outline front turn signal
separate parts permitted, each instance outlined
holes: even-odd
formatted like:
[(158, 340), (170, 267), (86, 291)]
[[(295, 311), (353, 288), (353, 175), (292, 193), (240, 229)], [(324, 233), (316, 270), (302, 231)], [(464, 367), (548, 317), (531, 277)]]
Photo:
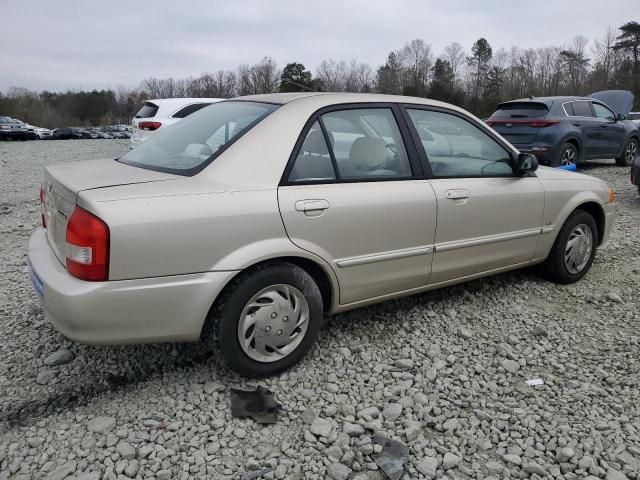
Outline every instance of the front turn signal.
[(611, 203), (615, 202), (615, 195), (610, 186), (609, 188), (609, 202)]

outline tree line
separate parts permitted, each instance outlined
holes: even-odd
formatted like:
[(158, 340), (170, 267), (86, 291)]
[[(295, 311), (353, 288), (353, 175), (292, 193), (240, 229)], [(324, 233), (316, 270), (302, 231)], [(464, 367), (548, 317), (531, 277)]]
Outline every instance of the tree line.
[(576, 36), (569, 44), (526, 49), (515, 46), (495, 50), (486, 38), (478, 38), (467, 52), (457, 41), (447, 45), (439, 55), (434, 54), (430, 45), (422, 39), (416, 39), (389, 53), (384, 64), (375, 69), (356, 60), (347, 61), (325, 60), (318, 65), (314, 74), (300, 62), (290, 62), (281, 69), (271, 57), (265, 57), (257, 63), (240, 65), (235, 71), (223, 70), (182, 79), (147, 78), (136, 88), (129, 89), (55, 92), (46, 91), (36, 92), (12, 86), (4, 94), (0, 91), (0, 114), (18, 118), (38, 126), (91, 125), (129, 123), (145, 99), (179, 97), (208, 97), (221, 98), (264, 93), (305, 91), (372, 92), (427, 97), (461, 106), (480, 116), (489, 116), (500, 102), (518, 97), (561, 95), (586, 95), (598, 90), (621, 89), (632, 91), (636, 97), (636, 105), (640, 105), (640, 24), (632, 20), (616, 29), (610, 27), (602, 37), (591, 41), (583, 36)]

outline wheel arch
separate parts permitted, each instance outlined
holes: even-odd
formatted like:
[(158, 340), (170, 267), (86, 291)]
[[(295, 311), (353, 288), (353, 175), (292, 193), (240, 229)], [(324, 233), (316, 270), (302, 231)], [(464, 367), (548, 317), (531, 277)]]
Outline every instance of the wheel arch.
[(605, 213), (603, 207), (598, 203), (594, 201), (586, 201), (586, 202), (579, 204), (571, 213), (578, 210), (582, 210), (587, 212), (594, 218), (597, 228), (598, 240), (596, 245), (600, 246), (604, 237), (605, 229)]

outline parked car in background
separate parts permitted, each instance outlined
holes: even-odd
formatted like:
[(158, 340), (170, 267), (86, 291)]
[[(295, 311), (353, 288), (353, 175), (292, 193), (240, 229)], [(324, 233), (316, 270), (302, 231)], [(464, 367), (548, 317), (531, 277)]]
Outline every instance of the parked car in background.
[(52, 134), (51, 130), (46, 128), (39, 127), (35, 127), (35, 131), (39, 139), (50, 139)]
[(89, 343), (118, 344), (135, 342), (204, 340), (232, 369), (249, 376), (265, 376), (284, 370), (302, 358), (318, 337), (325, 315), (539, 263), (548, 278), (564, 284), (579, 281), (589, 270), (598, 247), (607, 242), (615, 215), (614, 195), (608, 185), (595, 177), (539, 166), (534, 155), (519, 152), (486, 124), (458, 107), (422, 98), (366, 94), (294, 93), (243, 97), (216, 103), (161, 132), (116, 160), (108, 159), (45, 167), (41, 193), (43, 226), (32, 234), (27, 252), (33, 284), (53, 325), (69, 338)]
[(131, 129), (132, 127), (131, 144), (135, 146), (145, 141), (158, 131), (166, 127), (211, 104), (223, 100), (216, 98), (170, 98), (168, 99), (157, 99), (146, 101), (136, 115), (132, 122)]
[(85, 137), (81, 129), (72, 127), (66, 127), (64, 128), (59, 128), (54, 130), (52, 134), (52, 138), (56, 140), (78, 139), (87, 138), (91, 138), (87, 131)]
[(640, 112), (631, 112), (627, 115), (627, 119), (633, 121), (634, 124), (640, 128)]
[(10, 117), (0, 116), (0, 140), (27, 140), (27, 130), (21, 123), (17, 122)]
[(625, 117), (633, 106), (633, 95), (627, 91), (606, 91), (593, 94), (589, 97), (532, 97), (514, 100), (502, 103), (486, 122), (521, 151), (533, 153), (542, 164), (553, 166), (576, 164), (584, 160), (614, 158), (619, 166), (630, 166), (637, 153), (640, 142), (640, 132), (636, 124)]
[(26, 136), (27, 140), (34, 140), (38, 139), (38, 136), (36, 132), (36, 127), (35, 127), (24, 122), (18, 119), (13, 119), (13, 121), (21, 125), (22, 127), (26, 132)]

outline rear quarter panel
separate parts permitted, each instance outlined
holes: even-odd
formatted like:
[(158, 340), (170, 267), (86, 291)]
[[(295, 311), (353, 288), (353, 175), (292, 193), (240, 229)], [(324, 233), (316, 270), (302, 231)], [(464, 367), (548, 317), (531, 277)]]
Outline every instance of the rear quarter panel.
[(110, 252), (109, 279), (116, 280), (194, 273), (208, 271), (239, 270), (247, 266), (249, 259), (256, 261), (280, 253), (293, 254), (298, 250), (287, 238), (279, 213), (276, 188), (237, 189), (232, 185), (209, 185), (192, 178), (168, 182), (157, 182), (84, 191), (79, 194), (79, 204), (93, 212), (106, 222), (110, 229)]

